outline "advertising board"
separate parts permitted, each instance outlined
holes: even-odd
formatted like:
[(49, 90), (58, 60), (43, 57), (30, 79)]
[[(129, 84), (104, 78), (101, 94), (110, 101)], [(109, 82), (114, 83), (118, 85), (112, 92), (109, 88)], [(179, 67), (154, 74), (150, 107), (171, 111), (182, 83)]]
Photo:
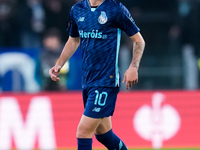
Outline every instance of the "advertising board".
[[(155, 148), (157, 149), (163, 147), (200, 147), (200, 91), (163, 91), (159, 92), (151, 91), (141, 91), (139, 92), (122, 92), (119, 94), (114, 115), (112, 118), (113, 122), (113, 130), (126, 144), (129, 148)], [(35, 148), (44, 149), (71, 148), (75, 148), (77, 143), (76, 138), (76, 130), (78, 123), (83, 111), (83, 105), (81, 92), (68, 92), (64, 93), (50, 93), (28, 94), (0, 94), (0, 149), (9, 149), (13, 148), (30, 150)], [(93, 146), (96, 148), (104, 148), (94, 137)]]

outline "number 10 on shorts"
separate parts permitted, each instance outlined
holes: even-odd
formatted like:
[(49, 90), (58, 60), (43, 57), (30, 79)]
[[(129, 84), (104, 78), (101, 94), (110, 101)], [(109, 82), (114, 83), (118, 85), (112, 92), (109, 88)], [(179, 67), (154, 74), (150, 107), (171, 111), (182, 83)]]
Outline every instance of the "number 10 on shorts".
[(107, 92), (98, 93), (100, 92), (97, 90), (95, 90), (96, 96), (95, 100), (94, 105), (104, 106), (106, 103), (107, 98), (108, 94)]

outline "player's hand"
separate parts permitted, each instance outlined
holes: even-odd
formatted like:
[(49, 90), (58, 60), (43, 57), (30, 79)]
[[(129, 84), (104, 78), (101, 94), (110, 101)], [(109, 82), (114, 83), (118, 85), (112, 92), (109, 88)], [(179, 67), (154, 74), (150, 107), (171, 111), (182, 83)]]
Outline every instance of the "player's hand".
[(122, 83), (125, 83), (126, 81), (126, 88), (128, 89), (138, 82), (138, 68), (136, 67), (129, 67), (125, 74), (124, 73), (124, 78)]
[(55, 81), (60, 81), (60, 78), (58, 76), (60, 72), (61, 66), (55, 66), (53, 67), (49, 70), (49, 74), (52, 80)]

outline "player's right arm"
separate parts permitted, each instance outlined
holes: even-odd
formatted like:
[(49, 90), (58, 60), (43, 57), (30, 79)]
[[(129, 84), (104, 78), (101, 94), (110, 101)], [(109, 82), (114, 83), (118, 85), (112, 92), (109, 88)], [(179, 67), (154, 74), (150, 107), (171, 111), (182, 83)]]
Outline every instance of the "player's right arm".
[(74, 18), (74, 14), (73, 12), (76, 8), (73, 6), (70, 12), (70, 17), (68, 29), (69, 34), (69, 38), (65, 45), (61, 54), (59, 58), (54, 67), (53, 67), (49, 70), (49, 74), (52, 80), (54, 81), (58, 81), (60, 80), (58, 76), (60, 71), (60, 70), (63, 66), (69, 59), (74, 53), (77, 49), (80, 43), (79, 33), (78, 31), (78, 27)]
[(54, 81), (58, 81), (61, 79), (58, 77), (60, 70), (63, 66), (69, 59), (74, 53), (77, 49), (80, 43), (80, 38), (78, 37), (72, 37), (70, 36), (64, 47), (62, 52), (59, 58), (54, 67), (53, 67), (49, 70), (49, 74), (52, 80)]

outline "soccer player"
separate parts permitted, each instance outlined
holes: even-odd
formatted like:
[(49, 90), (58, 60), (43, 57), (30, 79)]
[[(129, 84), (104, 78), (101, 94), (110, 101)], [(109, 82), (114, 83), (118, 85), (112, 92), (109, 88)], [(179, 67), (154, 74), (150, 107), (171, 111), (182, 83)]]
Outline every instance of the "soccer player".
[(130, 37), (134, 44), (132, 61), (124, 76), (123, 83), (126, 83), (127, 89), (138, 82), (138, 70), (140, 61), (145, 47), (145, 43), (131, 15), (124, 5), (114, 0), (82, 0), (73, 6), (70, 13), (69, 38), (56, 64), (48, 71), (53, 81), (60, 81), (58, 76), (60, 70), (65, 63), (71, 57), (78, 47), (82, 50), (82, 82), (83, 92), (82, 90), (84, 105), (84, 111), (79, 123), (76, 134), (78, 143), (78, 150), (92, 150), (92, 136), (95, 134), (97, 140), (110, 150), (127, 150), (127, 148), (122, 140), (116, 135), (114, 133), (112, 129), (111, 118), (115, 109), (115, 105), (121, 82), (118, 67), (118, 56), (120, 45), (121, 30), (125, 32)]

